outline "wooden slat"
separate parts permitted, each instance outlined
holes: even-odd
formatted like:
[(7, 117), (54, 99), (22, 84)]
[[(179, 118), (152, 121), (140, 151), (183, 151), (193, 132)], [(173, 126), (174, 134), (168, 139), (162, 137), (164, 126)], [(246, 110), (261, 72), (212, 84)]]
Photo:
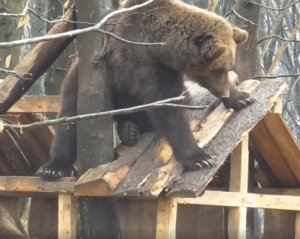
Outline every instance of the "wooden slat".
[(162, 198), (158, 200), (157, 211), (157, 218), (156, 235), (156, 239), (167, 239), (165, 238), (172, 239), (176, 239), (176, 229), (177, 209), (177, 201), (172, 198)]
[(75, 178), (63, 178), (59, 180), (55, 181), (45, 181), (38, 177), (26, 177), (0, 176), (0, 195), (23, 195), (48, 194), (69, 193), (73, 193), (73, 187)]
[(278, 195), (257, 194), (251, 193), (244, 194), (236, 192), (227, 192), (209, 191), (205, 191), (204, 195), (200, 197), (194, 198), (176, 198), (177, 203), (183, 204), (208, 205), (216, 206), (237, 207), (262, 208), (283, 210), (300, 211), (300, 197), (296, 196)]
[[(269, 113), (269, 114), (265, 116), (263, 120), (264, 124), (267, 128), (275, 143), (277, 148), (279, 149), (283, 156), (282, 160), (288, 163), (287, 164), (297, 179), (298, 182), (300, 182), (300, 148), (288, 128), (285, 124), (280, 114)], [(274, 160), (269, 162), (273, 163)], [(277, 176), (281, 177), (281, 174)]]
[[(248, 151), (249, 143), (249, 139), (248, 134), (244, 134), (241, 141), (234, 150), (231, 156), (230, 184), (229, 187), (230, 191), (233, 192), (247, 193), (248, 189), (248, 179), (249, 157), (249, 149)], [(247, 208), (243, 207), (239, 207), (235, 208), (230, 208), (228, 218), (228, 235), (229, 239), (246, 239)]]
[(60, 96), (54, 95), (52, 96), (25, 96), (23, 97), (14, 104), (8, 111), (10, 113), (55, 113), (59, 112), (60, 106)]
[(119, 148), (118, 153), (120, 155), (119, 160), (114, 161), (111, 163), (105, 165), (101, 165), (95, 168), (90, 169), (82, 176), (78, 180), (75, 185), (75, 194), (83, 196), (83, 195), (88, 196), (88, 195), (95, 196), (95, 195), (102, 196), (107, 196), (112, 194), (119, 185), (121, 181), (125, 178), (135, 162), (137, 158), (141, 156), (155, 140), (155, 136), (152, 134), (144, 134), (140, 139), (136, 147), (130, 147), (123, 145)]
[(257, 89), (252, 95), (258, 101), (254, 104), (246, 108), (239, 112), (236, 112), (223, 126), (218, 133), (205, 148), (205, 152), (211, 155), (215, 156), (216, 167), (211, 169), (205, 169), (198, 171), (190, 172), (183, 174), (181, 178), (173, 184), (171, 189), (168, 192), (169, 195), (183, 192), (187, 192), (189, 195), (193, 194), (196, 196), (202, 192), (220, 167), (240, 140), (243, 133), (248, 132), (263, 118), (272, 106), (277, 97), (282, 93), (285, 88), (285, 84), (280, 80), (272, 80), (271, 81), (267, 80), (263, 81)]
[(77, 206), (75, 197), (71, 194), (61, 193), (58, 197), (58, 239), (76, 239), (76, 224), (77, 214), (76, 212)]
[(285, 162), (284, 157), (281, 151), (278, 147), (273, 137), (270, 133), (264, 122), (260, 121), (254, 128), (250, 133), (251, 138), (253, 143), (260, 153), (269, 166), (276, 177), (282, 186), (289, 187), (294, 187), (298, 185), (297, 179), (294, 175), (286, 161)]

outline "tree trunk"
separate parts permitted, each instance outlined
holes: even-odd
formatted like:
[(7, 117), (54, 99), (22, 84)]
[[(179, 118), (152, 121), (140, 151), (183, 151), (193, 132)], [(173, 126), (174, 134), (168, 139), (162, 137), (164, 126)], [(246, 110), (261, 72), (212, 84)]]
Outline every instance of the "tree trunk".
[[(248, 31), (249, 35), (249, 39), (244, 45), (239, 47), (237, 51), (236, 58), (236, 65), (235, 63), (236, 70), (239, 76), (239, 80), (243, 81), (252, 77), (255, 72), (256, 65), (255, 60), (257, 56), (257, 51), (255, 50), (257, 46), (257, 32), (260, 12), (260, 8), (258, 5), (252, 4), (248, 2), (240, 0), (237, 0), (235, 3), (234, 10), (239, 14), (233, 13), (231, 18), (231, 22), (235, 25), (240, 27)], [(261, 0), (255, 0), (256, 3), (261, 3)]]
[[(94, 112), (98, 112), (111, 109), (111, 101), (109, 79), (109, 72), (106, 68), (106, 63), (104, 59), (99, 58), (102, 44), (102, 38), (100, 34), (94, 33), (89, 33), (78, 37), (78, 47), (80, 60), (78, 78), (79, 83), (77, 105), (77, 114), (84, 114)], [(77, 123), (77, 158), (79, 175), (83, 173), (90, 168), (113, 160), (113, 145), (112, 122), (112, 118), (105, 118), (103, 119), (93, 119)], [(95, 239), (104, 238), (115, 239), (120, 238), (120, 230), (118, 216), (115, 203), (112, 198), (86, 198), (84, 197), (79, 199), (82, 231), (81, 236), (85, 239)], [(76, 7), (78, 10), (77, 20), (83, 22), (98, 22), (104, 14), (106, 9), (110, 6), (111, 1), (106, 1), (90, 0), (88, 1), (76, 0)]]

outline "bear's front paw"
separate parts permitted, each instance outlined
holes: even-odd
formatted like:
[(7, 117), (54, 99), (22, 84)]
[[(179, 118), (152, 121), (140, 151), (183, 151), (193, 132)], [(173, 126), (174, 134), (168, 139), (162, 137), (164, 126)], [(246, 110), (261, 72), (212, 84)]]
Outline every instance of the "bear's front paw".
[(139, 130), (136, 124), (131, 121), (126, 121), (119, 124), (118, 125), (118, 134), (120, 139), (123, 144), (130, 146), (137, 144), (139, 136)]
[(59, 178), (68, 176), (70, 172), (70, 167), (65, 166), (61, 166), (61, 164), (60, 162), (50, 161), (50, 162), (40, 167), (36, 173), (35, 172), (35, 176), (39, 176), (49, 180), (53, 179), (54, 180)]
[(238, 96), (240, 97), (230, 98), (232, 97), (227, 98), (223, 98), (221, 99), (223, 103), (226, 108), (231, 108), (235, 110), (239, 110), (248, 106), (256, 102), (256, 100), (249, 95), (249, 94), (245, 92), (241, 92), (244, 93)]
[(212, 156), (211, 156), (207, 154), (200, 148), (199, 148), (184, 158), (181, 162), (184, 169), (185, 170), (198, 170), (204, 168), (216, 167), (215, 166), (216, 164), (215, 163)]

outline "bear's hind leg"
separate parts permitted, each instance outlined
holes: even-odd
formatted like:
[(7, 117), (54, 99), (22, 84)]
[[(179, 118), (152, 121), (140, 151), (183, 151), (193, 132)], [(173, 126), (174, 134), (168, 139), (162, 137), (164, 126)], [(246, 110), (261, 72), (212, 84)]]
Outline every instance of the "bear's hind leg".
[[(50, 161), (41, 167), (36, 173), (36, 175), (46, 178), (51, 179), (67, 176), (70, 172), (72, 168), (73, 164), (76, 159), (76, 123), (71, 123), (69, 124), (61, 124), (57, 126), (56, 130), (56, 134), (54, 138), (54, 142), (52, 143), (50, 155), (51, 157)], [(78, 62), (77, 58), (64, 81), (62, 88), (62, 96), (61, 109), (58, 117), (72, 116), (76, 115), (77, 109), (77, 82)]]

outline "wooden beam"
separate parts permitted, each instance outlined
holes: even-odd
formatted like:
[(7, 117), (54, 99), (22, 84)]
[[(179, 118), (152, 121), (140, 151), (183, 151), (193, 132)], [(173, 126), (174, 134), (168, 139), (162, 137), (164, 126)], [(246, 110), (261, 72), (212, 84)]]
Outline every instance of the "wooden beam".
[(77, 209), (77, 205), (75, 197), (71, 194), (64, 193), (60, 193), (58, 197), (58, 239), (76, 239), (76, 235)]
[(59, 112), (60, 106), (60, 96), (54, 95), (50, 95), (52, 96), (25, 96), (23, 97), (14, 104), (8, 111), (10, 113), (55, 113)]
[(170, 198), (161, 198), (158, 200), (157, 211), (157, 216), (156, 235), (156, 239), (167, 239), (165, 238), (172, 239), (176, 239), (176, 231), (177, 211), (177, 203), (175, 199), (168, 197)]
[[(300, 166), (299, 162), (300, 154), (300, 148), (294, 137), (284, 122), (283, 118), (280, 114), (268, 113), (263, 119), (264, 124), (274, 141), (275, 146), (279, 149), (282, 155), (281, 161), (282, 159), (288, 166), (297, 180), (298, 184), (300, 181)], [(271, 159), (267, 162), (270, 164), (275, 164)], [(279, 173), (278, 177), (282, 176)]]
[[(248, 149), (249, 145), (249, 139), (248, 134), (243, 134), (241, 141), (233, 151), (231, 157), (230, 183), (229, 188), (230, 191), (233, 192), (247, 193), (248, 189), (248, 179), (249, 157), (249, 153)], [(229, 209), (228, 222), (228, 233), (229, 239), (246, 239), (247, 213), (247, 208), (243, 207), (238, 207)]]
[[(0, 113), (3, 114), (19, 99), (24, 95), (24, 94), (39, 77), (47, 70), (60, 54), (69, 44), (73, 39), (73, 37), (69, 37), (65, 38), (62, 38), (50, 41), (42, 42), (36, 45), (34, 49), (22, 59), (18, 65), (13, 69), (17, 74), (7, 76), (2, 83), (0, 87)], [(72, 10), (63, 17), (67, 21), (63, 21), (56, 23), (48, 33), (50, 35), (59, 33), (66, 32), (73, 29), (74, 25), (73, 21), (74, 17)], [(20, 78), (20, 73), (24, 79)]]
[(71, 193), (73, 193), (73, 187), (75, 178), (63, 178), (59, 180), (55, 181), (45, 181), (38, 177), (32, 177), (10, 176), (0, 176), (0, 195), (31, 195), (42, 194), (40, 195), (48, 194)]
[(272, 209), (283, 210), (300, 211), (300, 196), (278, 195), (257, 194), (251, 193), (246, 194), (237, 192), (231, 192), (209, 191), (205, 191), (204, 195), (200, 197), (192, 198), (176, 198), (177, 203), (182, 204), (205, 205), (219, 206), (232, 207), (240, 207), (259, 208)]

